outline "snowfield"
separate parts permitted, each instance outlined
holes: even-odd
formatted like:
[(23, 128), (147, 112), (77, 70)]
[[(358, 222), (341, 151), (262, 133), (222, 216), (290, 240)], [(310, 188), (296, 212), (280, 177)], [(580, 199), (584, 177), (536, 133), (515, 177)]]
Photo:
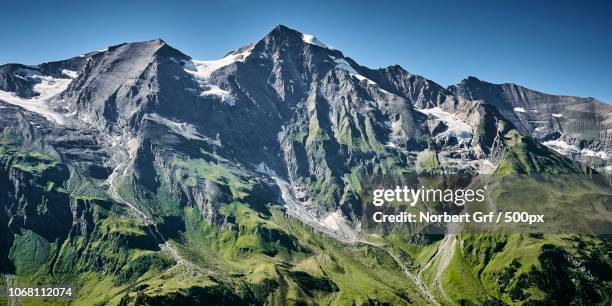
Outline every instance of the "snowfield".
[(581, 154), (585, 156), (592, 157), (597, 157), (606, 160), (607, 158), (607, 153), (602, 151), (597, 152), (589, 149), (587, 149), (586, 148), (581, 150)]
[(237, 62), (243, 62), (251, 53), (251, 48), (249, 48), (243, 52), (237, 53), (234, 52), (221, 59), (216, 60), (204, 61), (199, 60), (183, 61), (182, 63), (184, 67), (185, 71), (200, 79), (209, 79), (213, 72), (218, 70), (224, 67)]
[(568, 155), (572, 153), (578, 153), (579, 151), (577, 147), (573, 145), (568, 144), (566, 141), (560, 140), (551, 140), (553, 141), (548, 141), (541, 143), (548, 147), (554, 150), (563, 155)]
[(229, 91), (223, 89), (211, 82), (210, 78), (213, 72), (236, 62), (243, 62), (247, 57), (251, 55), (251, 51), (252, 47), (251, 47), (242, 52), (234, 52), (223, 58), (218, 60), (204, 61), (193, 60), (181, 62), (185, 71), (191, 75), (198, 83), (202, 89), (200, 96), (206, 97), (211, 96), (218, 97), (220, 101), (231, 106), (235, 105), (236, 100)]
[(458, 140), (459, 144), (466, 144), (470, 142), (472, 138), (473, 133), (472, 128), (469, 124), (458, 118), (453, 114), (444, 111), (438, 107), (433, 108), (425, 109), (416, 109), (419, 111), (427, 115), (433, 116), (435, 118), (441, 121), (448, 126), (447, 130), (435, 136), (436, 139), (454, 137)]
[(62, 72), (71, 77), (67, 79), (41, 75), (38, 71), (31, 69), (23, 69), (27, 77), (39, 82), (33, 86), (33, 91), (40, 95), (29, 98), (21, 98), (13, 93), (0, 90), (0, 100), (23, 108), (31, 112), (37, 113), (51, 121), (62, 125), (66, 123), (67, 116), (54, 111), (50, 108), (49, 103), (52, 99), (67, 89), (68, 86), (78, 74), (78, 72), (64, 69)]
[(585, 148), (581, 150), (574, 145), (569, 145), (566, 141), (560, 140), (554, 140), (552, 141), (548, 141), (541, 143), (563, 155), (578, 154), (587, 157), (597, 157), (606, 160), (608, 156), (605, 151), (594, 151), (590, 149)]

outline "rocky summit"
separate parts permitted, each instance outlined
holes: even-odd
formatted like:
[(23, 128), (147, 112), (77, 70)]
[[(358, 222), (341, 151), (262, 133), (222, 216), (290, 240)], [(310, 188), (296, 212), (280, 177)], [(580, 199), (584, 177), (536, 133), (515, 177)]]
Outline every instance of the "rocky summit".
[[(471, 76), (448, 89), (396, 65), (378, 69), (367, 68), (316, 38), (281, 25), (257, 42), (238, 48), (219, 60), (196, 60), (159, 39), (118, 45), (65, 60), (37, 65), (7, 64), (0, 67), (0, 271), (6, 284), (69, 284), (76, 289), (75, 304), (172, 304), (205, 302), (213, 304), (463, 304), (540, 302), (545, 304), (602, 302), (610, 297), (609, 241), (596, 237), (545, 238), (519, 235), (426, 236), (418, 229), (391, 230), (383, 235), (364, 230), (364, 186), (369, 177), (414, 174), (511, 175), (580, 175), (612, 172), (612, 107), (595, 99), (549, 95), (512, 84), (491, 84)], [(452, 278), (457, 273), (469, 275), (469, 283)], [(585, 193), (602, 192), (582, 186)], [(557, 278), (556, 285), (542, 281)], [(515, 250), (529, 247), (524, 255)]]

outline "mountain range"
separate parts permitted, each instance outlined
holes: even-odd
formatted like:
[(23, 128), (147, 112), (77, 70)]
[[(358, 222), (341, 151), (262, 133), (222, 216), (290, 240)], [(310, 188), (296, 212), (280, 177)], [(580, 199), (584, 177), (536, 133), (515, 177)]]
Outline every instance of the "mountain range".
[[(365, 229), (364, 187), (370, 177), (426, 173), (476, 175), (491, 174), (507, 189), (520, 188), (501, 179), (506, 175), (584, 175), (612, 172), (612, 106), (594, 99), (545, 94), (513, 84), (493, 84), (471, 77), (447, 88), (395, 65), (379, 69), (368, 69), (314, 37), (280, 25), (259, 41), (232, 51), (220, 60), (197, 61), (159, 39), (118, 45), (65, 60), (37, 65), (7, 64), (0, 67), (0, 267), (5, 285), (70, 284), (78, 293), (71, 303), (136, 305), (205, 303), (216, 304), (485, 304), (604, 304), (610, 300), (610, 248), (606, 237), (573, 235), (466, 234), (427, 235), (418, 230), (390, 229), (372, 233)], [(612, 191), (593, 185), (565, 184), (571, 195), (543, 183), (528, 181), (531, 188), (550, 191), (549, 203), (582, 199), (586, 195), (599, 195), (611, 201)], [(494, 202), (502, 209), (509, 200), (500, 192)], [(609, 214), (609, 202), (600, 205)]]

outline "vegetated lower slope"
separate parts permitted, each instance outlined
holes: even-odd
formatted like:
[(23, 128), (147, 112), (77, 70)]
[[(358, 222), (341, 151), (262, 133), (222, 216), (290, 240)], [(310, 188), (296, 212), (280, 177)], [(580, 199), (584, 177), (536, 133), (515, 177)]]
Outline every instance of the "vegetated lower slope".
[[(609, 195), (609, 190), (589, 183), (566, 183), (567, 194), (551, 181), (514, 180), (516, 174), (584, 175), (593, 170), (554, 152), (515, 128), (492, 103), (469, 100), (396, 66), (378, 70), (363, 68), (340, 52), (281, 25), (257, 43), (235, 50), (219, 61), (196, 61), (160, 40), (118, 45), (69, 60), (36, 66), (3, 66), (0, 77), (0, 106), (1, 154), (0, 185), (2, 194), (0, 263), (5, 283), (72, 285), (76, 290), (75, 304), (262, 304), (353, 304), (578, 303), (586, 304), (609, 301), (609, 250), (607, 240), (599, 237), (495, 234), (449, 235), (442, 237), (403, 227), (358, 231), (367, 209), (363, 196), (365, 182), (376, 176), (400, 177), (407, 173), (473, 173), (494, 171), (491, 203), (500, 209), (510, 208), (521, 187), (551, 190), (552, 197), (537, 204), (554, 206), (557, 201)], [(563, 270), (556, 284), (550, 274), (555, 268)]]
[[(425, 281), (439, 298), (453, 304), (483, 304), (496, 305), (513, 304), (536, 305), (583, 305), (606, 304), (611, 299), (609, 291), (611, 259), (609, 255), (609, 216), (607, 208), (612, 198), (612, 192), (609, 181), (601, 183), (600, 176), (590, 176), (591, 170), (556, 153), (529, 138), (513, 132), (506, 137), (507, 147), (497, 169), (492, 176), (484, 178), (490, 189), (489, 205), (494, 204), (493, 211), (526, 211), (533, 214), (545, 214), (547, 225), (536, 226), (530, 231), (528, 225), (515, 225), (497, 226), (484, 233), (475, 225), (467, 225), (466, 232), (449, 238), (456, 243), (445, 243), (449, 236), (437, 244), (433, 254), (421, 261), (420, 273)], [(467, 210), (482, 211), (482, 207), (472, 207)], [(413, 247), (399, 243), (405, 250)], [(607, 233), (600, 236), (588, 233)]]
[[(233, 173), (229, 166), (193, 161), (193, 170), (207, 176), (219, 191), (216, 203), (220, 208), (215, 222), (207, 221), (197, 207), (181, 207), (171, 184), (162, 184), (156, 193), (161, 199), (159, 209), (156, 229), (131, 214), (130, 209), (112, 202), (94, 183), (71, 176), (68, 167), (41, 153), (21, 150), (12, 134), (5, 133), (1, 146), (3, 203), (15, 203), (3, 210), (2, 220), (8, 220), (3, 238), (3, 245), (9, 245), (4, 254), (3, 271), (15, 274), (19, 285), (56, 284), (69, 285), (76, 289), (75, 302), (79, 304), (96, 304), (101, 302), (142, 304), (212, 302), (228, 304), (261, 304), (266, 301), (281, 304), (292, 302), (369, 303), (377, 300), (396, 303), (425, 302), (412, 284), (405, 282), (404, 272), (384, 250), (375, 246), (341, 244), (286, 215), (277, 207), (258, 205), (250, 198), (258, 191), (238, 173)], [(169, 241), (173, 251), (162, 249), (162, 241)], [(194, 172), (186, 181), (205, 179)], [(139, 191), (124, 186), (121, 193), (127, 198), (129, 190)]]
[[(476, 177), (472, 182), (473, 187), (488, 185), (489, 197), (486, 204), (466, 207), (465, 211), (523, 212), (546, 215), (546, 225), (509, 224), (488, 227), (475, 224), (457, 224), (445, 235), (431, 227), (383, 226), (368, 223), (366, 227), (382, 234), (387, 243), (421, 279), (441, 304), (494, 305), (517, 304), (537, 305), (564, 304), (590, 305), (607, 303), (611, 298), (609, 292), (611, 266), (608, 237), (610, 217), (607, 211), (612, 195), (609, 179), (593, 174), (590, 168), (568, 159), (515, 130), (511, 130), (503, 137), (504, 147), (496, 170), (492, 175)], [(462, 226), (464, 231), (460, 233), (455, 226)], [(393, 187), (397, 183), (387, 183)]]

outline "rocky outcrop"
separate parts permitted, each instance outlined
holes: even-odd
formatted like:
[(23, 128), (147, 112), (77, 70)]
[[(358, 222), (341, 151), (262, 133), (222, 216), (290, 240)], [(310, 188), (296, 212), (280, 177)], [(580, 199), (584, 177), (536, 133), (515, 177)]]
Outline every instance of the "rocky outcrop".
[[(585, 98), (551, 95), (528, 89), (524, 87), (509, 83), (501, 84), (493, 84), (470, 77), (449, 88), (456, 96), (471, 100), (480, 100), (497, 108), (502, 115), (513, 123), (520, 131), (531, 134), (536, 138), (544, 141), (557, 140), (568, 146), (573, 147), (577, 151), (575, 155), (568, 152), (562, 152), (584, 162), (587, 157), (597, 157), (608, 162), (612, 156), (610, 145), (612, 138), (612, 106), (592, 98)], [(557, 146), (558, 152), (564, 149)]]

